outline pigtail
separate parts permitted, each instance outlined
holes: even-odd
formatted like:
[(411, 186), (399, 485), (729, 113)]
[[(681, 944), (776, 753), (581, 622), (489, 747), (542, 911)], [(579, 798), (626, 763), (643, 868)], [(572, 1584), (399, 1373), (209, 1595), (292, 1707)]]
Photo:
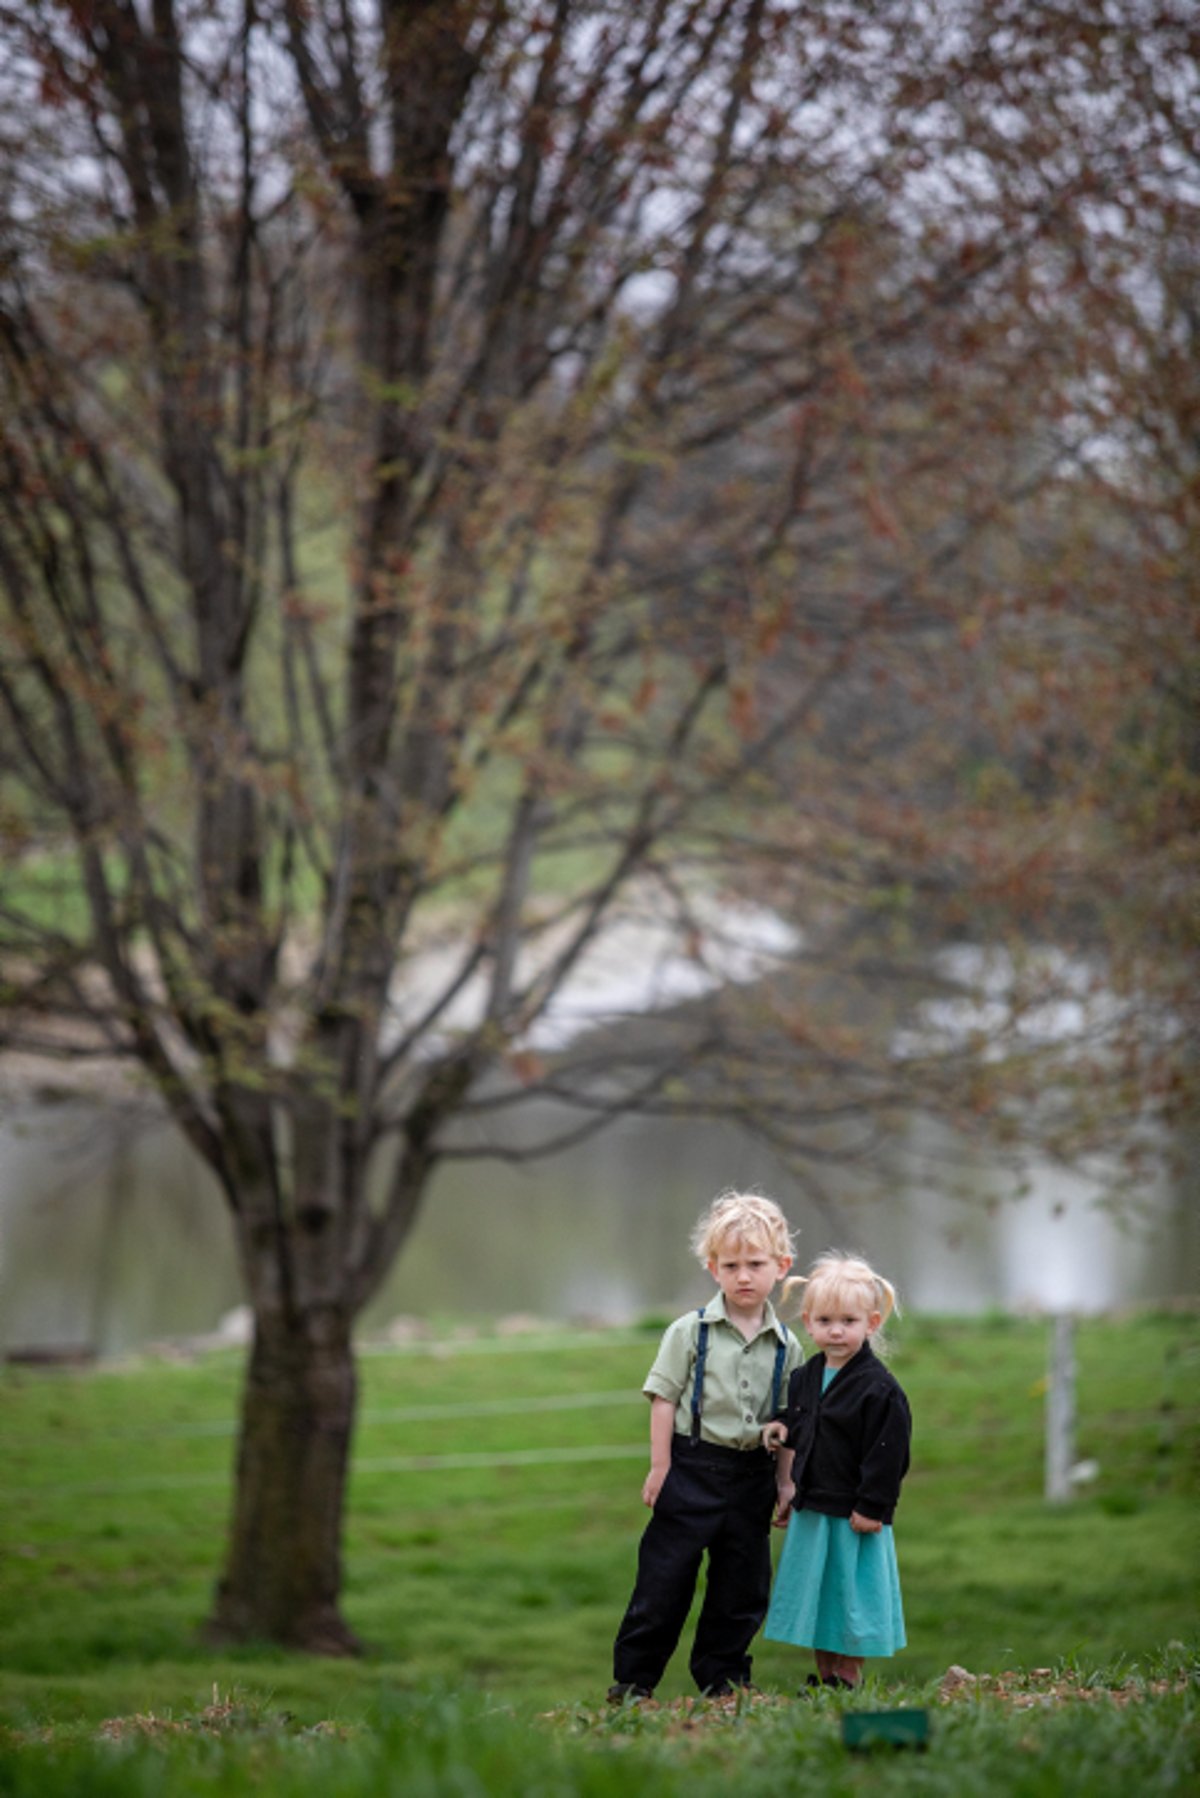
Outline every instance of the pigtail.
[(798, 1296), (809, 1283), (809, 1275), (798, 1275), (787, 1277), (781, 1285), (779, 1308), (781, 1313), (787, 1310), (792, 1310), (794, 1300), (796, 1301), (793, 1313), (796, 1317), (802, 1316), (803, 1308)]
[(891, 1282), (881, 1275), (876, 1275), (875, 1279), (879, 1294), (879, 1300), (878, 1309), (880, 1310), (882, 1322), (886, 1323), (889, 1318), (894, 1315), (899, 1316), (899, 1307), (898, 1298), (894, 1287)]

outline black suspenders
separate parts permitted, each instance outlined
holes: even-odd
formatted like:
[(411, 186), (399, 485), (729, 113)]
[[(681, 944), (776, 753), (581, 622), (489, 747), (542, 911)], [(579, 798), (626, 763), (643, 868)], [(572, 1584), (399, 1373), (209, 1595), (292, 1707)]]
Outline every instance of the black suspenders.
[[(690, 1444), (694, 1447), (700, 1440), (700, 1429), (704, 1372), (708, 1346), (709, 1323), (704, 1316), (704, 1306), (697, 1310), (699, 1324), (692, 1396)], [(772, 1416), (779, 1411), (782, 1386), (782, 1378), (787, 1346), (786, 1339), (777, 1338), (772, 1383)]]
[(709, 1324), (704, 1318), (704, 1307), (698, 1309), (697, 1315), (700, 1319), (697, 1344), (691, 1411), (691, 1425), (690, 1442), (693, 1447), (697, 1445), (700, 1439), (700, 1428), (704, 1371), (708, 1342)]

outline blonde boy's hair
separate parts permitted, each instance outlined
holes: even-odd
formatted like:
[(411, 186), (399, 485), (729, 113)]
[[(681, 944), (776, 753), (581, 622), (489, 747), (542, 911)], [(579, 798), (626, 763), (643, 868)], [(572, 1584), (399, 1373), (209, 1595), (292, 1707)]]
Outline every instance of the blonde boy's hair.
[(704, 1267), (717, 1258), (726, 1243), (739, 1241), (751, 1246), (763, 1248), (775, 1260), (790, 1260), (793, 1253), (792, 1234), (781, 1208), (774, 1200), (758, 1194), (727, 1190), (714, 1199), (697, 1223), (692, 1233), (691, 1244), (698, 1259)]
[[(899, 1310), (895, 1287), (861, 1257), (830, 1249), (819, 1255), (808, 1275), (797, 1276), (784, 1282), (783, 1301), (789, 1301), (797, 1291), (802, 1291), (800, 1316), (807, 1317), (820, 1307), (837, 1307), (848, 1295), (865, 1304), (868, 1314), (878, 1312), (882, 1323)], [(873, 1341), (878, 1349), (880, 1332), (876, 1332)]]

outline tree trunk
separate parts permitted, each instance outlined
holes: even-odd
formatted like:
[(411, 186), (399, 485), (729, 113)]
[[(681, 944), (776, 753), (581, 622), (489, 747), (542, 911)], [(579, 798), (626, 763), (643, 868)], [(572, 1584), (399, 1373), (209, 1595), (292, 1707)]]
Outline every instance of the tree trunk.
[(279, 1310), (258, 1318), (244, 1389), (234, 1506), (226, 1564), (206, 1633), (214, 1643), (265, 1639), (318, 1654), (352, 1654), (360, 1647), (339, 1613), (342, 1524), (357, 1384), (348, 1317), (330, 1307), (291, 1316)]

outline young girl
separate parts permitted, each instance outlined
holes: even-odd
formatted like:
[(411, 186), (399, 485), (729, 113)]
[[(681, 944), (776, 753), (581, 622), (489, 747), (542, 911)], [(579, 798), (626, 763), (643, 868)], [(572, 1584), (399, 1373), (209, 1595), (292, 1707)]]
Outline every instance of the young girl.
[(871, 1341), (896, 1306), (894, 1288), (861, 1259), (830, 1251), (819, 1258), (808, 1277), (786, 1282), (785, 1295), (803, 1286), (802, 1322), (819, 1351), (790, 1375), (785, 1413), (764, 1429), (764, 1444), (776, 1452), (777, 1525), (788, 1527), (764, 1630), (766, 1638), (814, 1648), (818, 1673), (808, 1676), (808, 1686), (853, 1687), (861, 1682), (864, 1657), (889, 1656), (906, 1643), (891, 1522), (909, 1457), (911, 1419), (906, 1395), (872, 1350)]

